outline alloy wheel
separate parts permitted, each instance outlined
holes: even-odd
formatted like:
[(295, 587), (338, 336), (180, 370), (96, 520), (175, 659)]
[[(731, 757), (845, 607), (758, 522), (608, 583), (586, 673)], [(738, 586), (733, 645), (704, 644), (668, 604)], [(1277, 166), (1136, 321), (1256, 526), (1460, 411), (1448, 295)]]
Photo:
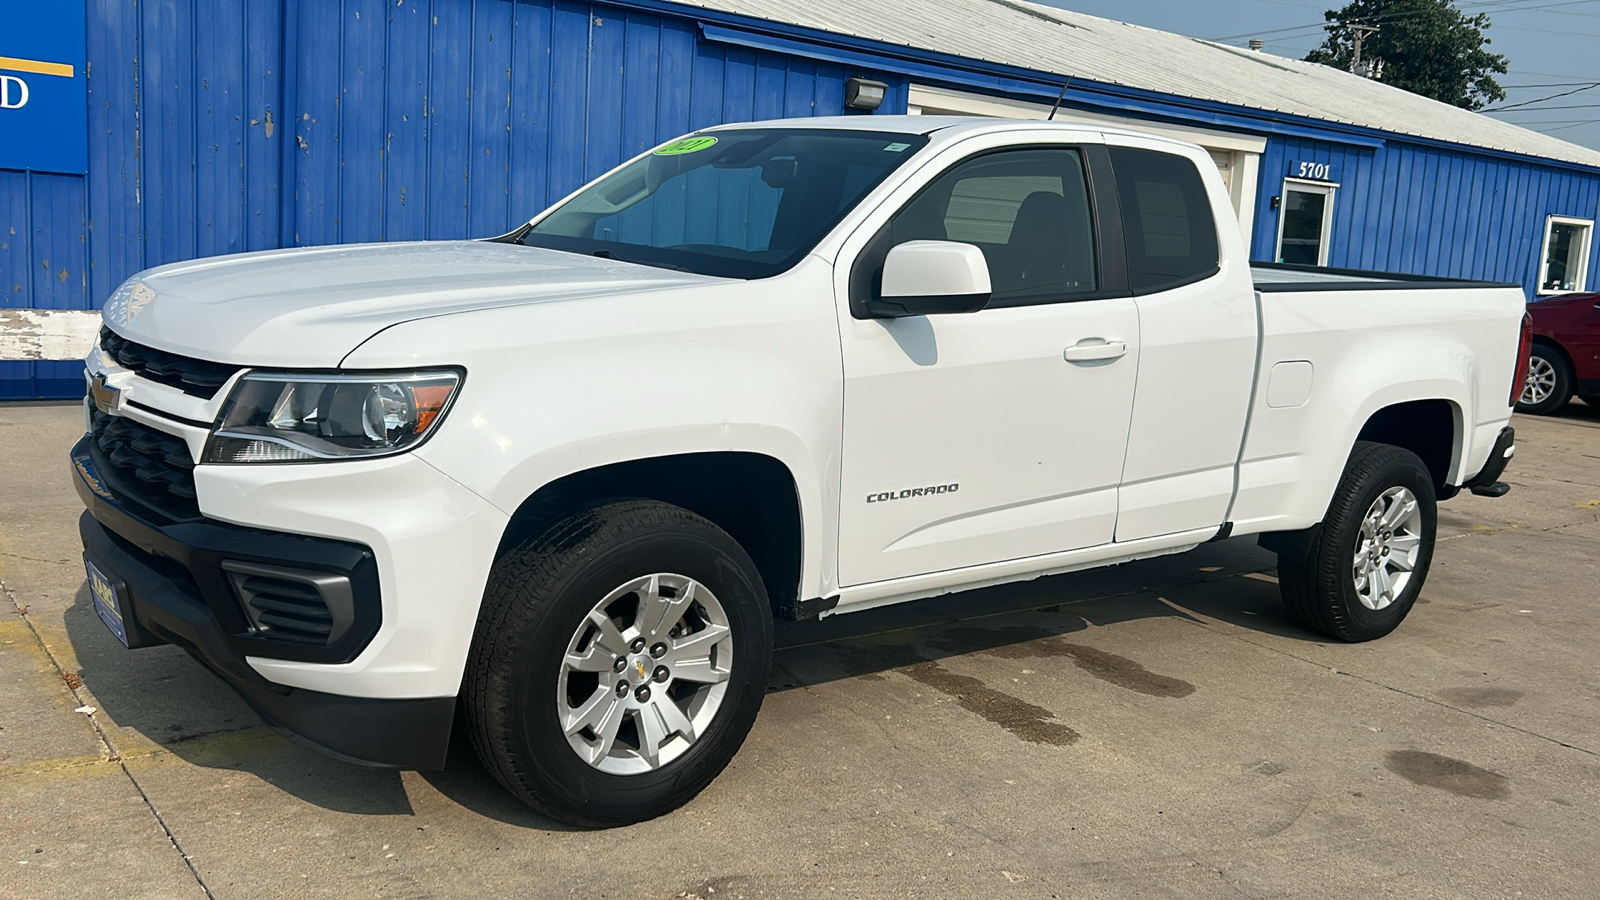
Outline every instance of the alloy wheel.
[(1423, 519), (1421, 505), (1415, 495), (1406, 487), (1398, 486), (1388, 489), (1375, 499), (1363, 518), (1352, 562), (1352, 580), (1359, 601), (1368, 609), (1381, 610), (1395, 602), (1405, 590), (1418, 563), (1422, 545)]
[(1557, 382), (1557, 372), (1550, 361), (1537, 355), (1530, 357), (1528, 374), (1524, 390), (1519, 402), (1524, 405), (1536, 405), (1547, 401), (1554, 393)]
[(573, 750), (591, 766), (609, 774), (632, 775), (656, 770), (686, 753), (714, 721), (727, 690), (733, 662), (733, 634), (726, 611), (715, 595), (703, 584), (685, 576), (662, 573), (636, 578), (611, 591), (592, 608), (574, 633), (561, 664), (556, 700), (560, 726)]

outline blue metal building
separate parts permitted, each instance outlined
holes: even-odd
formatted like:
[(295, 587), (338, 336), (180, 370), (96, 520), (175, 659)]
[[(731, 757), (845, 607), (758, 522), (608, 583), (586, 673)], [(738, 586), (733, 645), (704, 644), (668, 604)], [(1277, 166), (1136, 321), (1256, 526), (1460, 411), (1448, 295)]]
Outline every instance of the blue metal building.
[[(1333, 70), (1012, 0), (913, 0), (886, 5), (847, 0), (612, 0), (88, 0), (85, 7), (0, 0), (12, 27), (0, 42), (0, 399), (81, 395), (80, 357), (98, 325), (92, 312), (121, 280), (146, 267), (209, 255), (338, 242), (482, 237), (508, 230), (591, 177), (673, 136), (720, 122), (845, 113), (846, 82), (856, 76), (888, 85), (879, 113), (946, 112), (1043, 117), (1069, 77), (1058, 118), (1147, 128), (1188, 138), (1210, 149), (1229, 186), (1254, 258), (1523, 283), (1531, 296), (1585, 288), (1599, 249), (1591, 239), (1600, 195), (1600, 154)], [(34, 40), (34, 32), (82, 36), (83, 48)]]

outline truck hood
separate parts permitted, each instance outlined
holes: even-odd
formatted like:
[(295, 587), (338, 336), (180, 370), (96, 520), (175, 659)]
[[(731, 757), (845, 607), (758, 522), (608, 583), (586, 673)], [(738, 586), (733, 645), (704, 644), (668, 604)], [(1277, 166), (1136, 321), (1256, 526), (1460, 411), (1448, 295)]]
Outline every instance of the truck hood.
[(119, 287), (103, 308), (106, 325), (130, 340), (194, 358), (248, 366), (332, 368), (371, 335), (401, 322), (486, 308), (663, 289), (724, 279), (521, 245), (472, 241), (346, 245), (274, 251), (204, 259), (149, 269)]

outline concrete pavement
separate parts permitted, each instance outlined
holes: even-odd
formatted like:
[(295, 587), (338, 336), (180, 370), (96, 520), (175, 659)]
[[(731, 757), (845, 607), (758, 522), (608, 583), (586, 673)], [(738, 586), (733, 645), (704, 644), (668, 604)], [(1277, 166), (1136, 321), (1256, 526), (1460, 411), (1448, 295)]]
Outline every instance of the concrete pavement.
[(1600, 540), (1600, 412), (1575, 404), (1559, 419), (1521, 418), (1508, 498), (1458, 498), (1442, 507), (1440, 546), (1420, 605), (1396, 634), (1368, 645), (1331, 644), (1291, 625), (1278, 607), (1272, 557), (1246, 538), (1207, 546), (1188, 554), (783, 628), (771, 692), (753, 734), (730, 769), (689, 807), (656, 821), (605, 832), (574, 831), (542, 818), (505, 795), (459, 742), (446, 771), (402, 773), (354, 768), (297, 747), (267, 728), (219, 681), (174, 647), (126, 652), (95, 617), (84, 586), (65, 451), (83, 427), (71, 405), (0, 405), (0, 888), (0, 897), (702, 897), (1590, 897), (1600, 894), (1600, 677), (1596, 610)]

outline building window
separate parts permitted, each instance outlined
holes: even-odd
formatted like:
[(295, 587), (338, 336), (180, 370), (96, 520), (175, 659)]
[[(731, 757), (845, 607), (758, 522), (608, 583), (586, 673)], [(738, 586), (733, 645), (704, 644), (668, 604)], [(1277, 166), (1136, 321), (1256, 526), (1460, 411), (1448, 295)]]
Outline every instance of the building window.
[(1330, 236), (1336, 185), (1285, 180), (1281, 201), (1276, 258), (1277, 262), (1316, 266), (1327, 266)]
[(1590, 243), (1593, 224), (1592, 220), (1550, 216), (1547, 220), (1539, 269), (1539, 295), (1586, 291)]

